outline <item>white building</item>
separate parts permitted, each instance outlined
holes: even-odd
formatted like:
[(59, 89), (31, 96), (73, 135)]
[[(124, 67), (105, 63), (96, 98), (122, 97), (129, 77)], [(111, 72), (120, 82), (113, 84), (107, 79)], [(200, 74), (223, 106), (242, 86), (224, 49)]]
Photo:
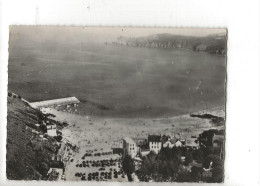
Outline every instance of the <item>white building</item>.
[(182, 145), (181, 141), (178, 140), (175, 144), (176, 147), (182, 147)]
[(127, 156), (125, 155), (129, 155), (133, 158), (136, 157), (138, 151), (138, 147), (137, 147), (135, 142), (133, 141), (134, 140), (128, 137), (125, 137), (123, 140), (123, 157)]
[(161, 136), (159, 135), (149, 135), (148, 138), (148, 142), (150, 150), (150, 151), (154, 151), (157, 155), (158, 154), (162, 147)]
[(163, 148), (170, 148), (177, 147), (181, 147), (182, 145), (181, 141), (179, 139), (175, 138), (172, 139), (168, 138), (168, 142), (167, 140), (164, 144), (163, 142)]
[(57, 129), (56, 125), (47, 125), (47, 133), (48, 135), (54, 137), (52, 136), (57, 136)]
[(188, 147), (195, 149), (198, 149), (199, 148), (199, 144), (197, 139), (195, 138), (186, 138), (185, 142), (185, 146)]

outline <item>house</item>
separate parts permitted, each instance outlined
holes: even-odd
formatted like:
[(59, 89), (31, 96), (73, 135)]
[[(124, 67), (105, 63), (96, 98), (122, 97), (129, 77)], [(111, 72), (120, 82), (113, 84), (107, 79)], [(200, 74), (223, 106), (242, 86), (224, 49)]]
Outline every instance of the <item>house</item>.
[(52, 136), (57, 136), (57, 129), (56, 125), (47, 125), (47, 133), (48, 135), (54, 137)]
[(127, 156), (125, 155), (129, 155), (133, 158), (136, 157), (138, 150), (138, 148), (136, 144), (133, 140), (133, 139), (129, 137), (125, 137), (123, 140), (123, 157)]
[(117, 154), (121, 156), (123, 153), (123, 140), (117, 140), (119, 141), (114, 141), (111, 147), (113, 154)]
[(174, 134), (174, 138), (178, 139), (179, 140), (183, 139), (182, 138), (182, 133), (176, 133), (178, 134)]
[(172, 144), (174, 147), (174, 143), (173, 145), (170, 141), (171, 140), (167, 141), (164, 143), (163, 144), (163, 148), (172, 148)]
[(224, 141), (224, 135), (217, 135), (215, 133), (212, 139), (212, 142), (213, 148), (223, 147)]
[(186, 138), (185, 142), (185, 146), (188, 147), (195, 149), (198, 149), (199, 148), (199, 144), (196, 138)]
[(62, 156), (60, 155), (53, 155), (51, 159), (52, 161), (61, 162), (62, 160)]
[(161, 140), (162, 144), (163, 144), (170, 140), (171, 139), (170, 135), (166, 135), (164, 134), (161, 138)]
[(164, 142), (162, 146), (164, 147), (162, 148), (173, 148), (175, 145), (175, 139), (170, 139), (172, 138), (168, 137), (168, 141)]
[(158, 154), (162, 147), (161, 136), (162, 135), (149, 135), (148, 138), (148, 142), (150, 151), (154, 151), (157, 155)]
[[(180, 138), (173, 137), (175, 138), (171, 139), (170, 136), (166, 136), (168, 137), (166, 138), (165, 134), (162, 138), (163, 145), (161, 146), (164, 148), (173, 148), (175, 145), (175, 147), (179, 147), (183, 146), (182, 142), (178, 139)], [(164, 140), (168, 139), (167, 140), (167, 141)]]
[(178, 140), (175, 144), (176, 147), (182, 147), (182, 142)]
[(141, 158), (142, 157), (146, 156), (151, 152), (149, 146), (147, 139), (145, 143), (140, 143), (142, 144), (139, 143), (138, 149), (139, 147), (138, 151), (139, 149), (138, 154)]
[(137, 146), (143, 146), (148, 144), (147, 138), (143, 137), (134, 137), (132, 138), (134, 142), (135, 142)]

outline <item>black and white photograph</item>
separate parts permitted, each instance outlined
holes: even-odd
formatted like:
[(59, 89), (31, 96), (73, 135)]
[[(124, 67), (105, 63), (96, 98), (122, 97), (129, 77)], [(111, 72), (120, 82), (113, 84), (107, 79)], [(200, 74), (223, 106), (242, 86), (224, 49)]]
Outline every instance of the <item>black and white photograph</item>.
[(178, 182), (223, 183), (224, 177), (225, 152), (227, 55), (227, 28), (169, 28), (143, 27), (87, 27), (65, 26), (14, 26), (9, 27), (8, 89), (7, 106), (6, 174), (8, 180), (82, 181), (89, 182)]

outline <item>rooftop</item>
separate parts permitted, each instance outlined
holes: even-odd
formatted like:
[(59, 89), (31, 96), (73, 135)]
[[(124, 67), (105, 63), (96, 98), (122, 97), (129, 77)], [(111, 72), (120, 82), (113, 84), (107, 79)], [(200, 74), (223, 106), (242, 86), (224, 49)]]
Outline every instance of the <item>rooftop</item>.
[(186, 146), (195, 147), (196, 147), (200, 145), (194, 141), (198, 140), (195, 138), (186, 138)]
[(148, 137), (148, 141), (151, 142), (161, 142), (161, 136), (159, 135), (149, 135)]
[(132, 138), (128, 137), (125, 137), (124, 140), (128, 143), (135, 143)]

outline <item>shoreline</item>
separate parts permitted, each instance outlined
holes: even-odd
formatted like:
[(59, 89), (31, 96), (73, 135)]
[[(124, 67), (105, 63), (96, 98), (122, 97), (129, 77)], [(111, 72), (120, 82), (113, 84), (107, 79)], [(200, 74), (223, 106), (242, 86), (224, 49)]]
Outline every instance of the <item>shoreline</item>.
[(176, 50), (181, 50), (188, 51), (192, 52), (205, 54), (210, 55), (221, 57), (227, 57), (227, 55), (226, 54), (222, 55), (224, 54), (216, 54), (204, 51), (198, 51), (186, 48), (171, 48), (155, 47), (147, 47), (133, 46), (121, 45), (117, 45), (109, 44), (107, 46), (121, 47), (120, 46), (126, 47), (137, 48), (141, 48), (156, 49), (161, 49)]
[[(78, 152), (72, 156), (70, 158), (66, 165), (65, 174), (67, 181), (80, 181), (80, 178), (76, 176), (76, 173), (85, 173), (86, 175), (92, 172), (100, 171), (94, 167), (83, 169), (77, 166), (83, 161), (82, 156), (89, 151), (96, 151), (100, 153), (105, 152), (111, 152), (113, 147), (120, 147), (120, 141), (125, 137), (141, 137), (146, 138), (152, 134), (161, 135), (165, 134), (170, 135), (180, 134), (181, 138), (184, 139), (201, 134), (202, 132), (213, 128), (217, 129), (221, 129), (226, 126), (213, 126), (209, 119), (205, 119), (192, 117), (188, 114), (184, 115), (169, 117), (151, 118), (147, 119), (141, 118), (104, 118), (88, 116), (84, 116), (71, 113), (58, 111), (54, 108), (44, 108), (40, 109), (43, 113), (53, 114), (56, 116), (54, 119), (61, 122), (66, 121), (69, 125), (65, 127), (61, 130), (63, 139), (70, 142), (78, 147)], [(107, 155), (101, 156), (100, 158), (95, 156), (88, 157), (84, 160), (95, 161), (103, 159), (120, 159), (121, 157), (113, 153), (113, 156)], [(202, 113), (200, 114), (218, 112), (225, 115), (225, 111), (221, 109), (213, 108), (211, 109), (198, 111), (193, 113)], [(116, 181), (128, 181), (123, 177), (116, 179)], [(119, 164), (113, 168), (115, 168), (120, 172)], [(114, 178), (108, 182), (113, 181)]]

